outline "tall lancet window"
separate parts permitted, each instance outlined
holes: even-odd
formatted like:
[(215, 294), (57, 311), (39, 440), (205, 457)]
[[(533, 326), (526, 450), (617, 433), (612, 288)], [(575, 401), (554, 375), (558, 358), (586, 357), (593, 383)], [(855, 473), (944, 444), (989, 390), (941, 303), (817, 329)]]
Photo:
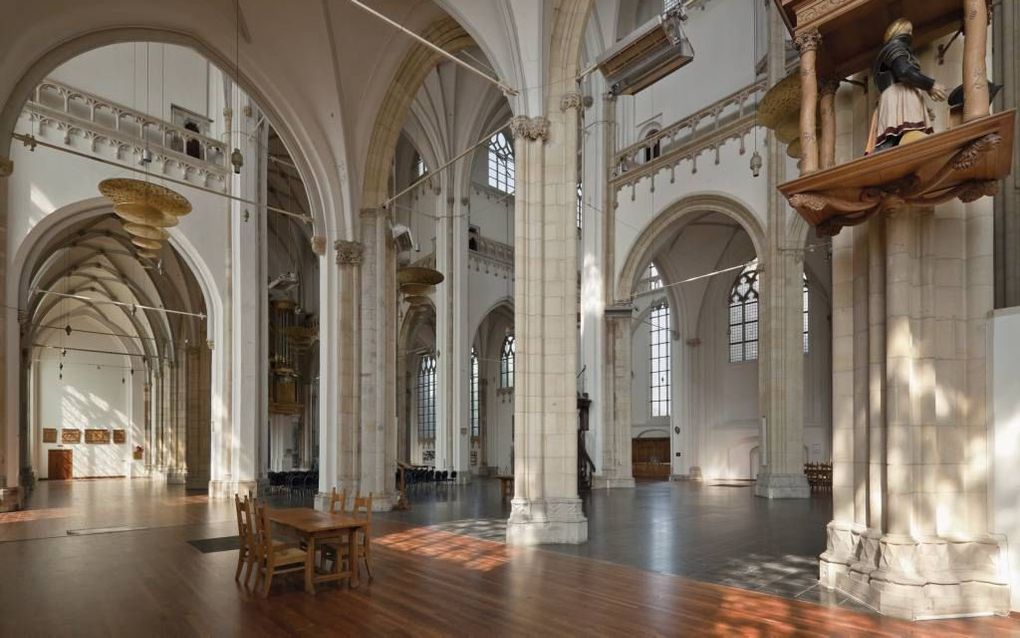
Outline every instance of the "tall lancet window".
[(756, 265), (748, 265), (740, 274), (734, 282), (729, 299), (729, 357), (731, 362), (737, 362), (758, 360), (758, 320), (759, 298), (759, 274)]
[(659, 289), (663, 287), (661, 276), (657, 268), (653, 263), (649, 264), (637, 286), (638, 293), (644, 292), (648, 292)]
[(502, 346), (500, 358), (500, 388), (514, 388), (515, 359), (515, 340), (513, 335), (507, 335)]
[(803, 286), (802, 290), (803, 302), (802, 320), (803, 326), (803, 351), (806, 355), (809, 351), (809, 294), (808, 281), (805, 274), (803, 277)]
[(652, 307), (649, 317), (650, 365), (650, 405), (652, 417), (670, 416), (671, 402), (670, 308), (664, 300)]
[(508, 194), (513, 194), (515, 189), (515, 170), (513, 149), (503, 132), (498, 132), (490, 139), (488, 147), (488, 182), (490, 186)]
[(469, 396), (470, 404), (470, 422), (471, 438), (478, 438), (480, 434), (479, 403), (479, 361), (476, 350), (473, 346), (471, 350), (470, 361)]
[(418, 384), (418, 435), (420, 440), (434, 440), (436, 427), (436, 358), (431, 354), (425, 354), (420, 360), (417, 380)]

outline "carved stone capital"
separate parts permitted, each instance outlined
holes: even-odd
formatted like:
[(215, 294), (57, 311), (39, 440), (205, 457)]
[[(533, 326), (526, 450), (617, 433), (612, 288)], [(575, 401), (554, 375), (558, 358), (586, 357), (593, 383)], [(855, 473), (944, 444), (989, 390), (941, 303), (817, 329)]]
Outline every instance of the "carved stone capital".
[(311, 246), (313, 253), (320, 257), (325, 255), (326, 251), (326, 238), (322, 236), (316, 235), (311, 238)]
[(334, 245), (336, 252), (336, 263), (339, 265), (357, 265), (362, 263), (364, 248), (361, 242), (344, 240), (337, 240)]
[(816, 30), (811, 30), (797, 35), (794, 40), (794, 44), (798, 51), (803, 54), (809, 51), (817, 51), (821, 44), (822, 40), (821, 34)]
[(581, 93), (574, 91), (575, 92), (568, 92), (561, 97), (560, 104), (560, 111), (566, 111), (572, 109), (580, 110), (583, 104), (583, 97)]
[(0, 177), (6, 177), (12, 174), (14, 166), (13, 160), (8, 158), (0, 157)]
[(549, 119), (542, 117), (515, 116), (511, 121), (510, 128), (515, 139), (523, 139), (533, 141), (539, 140), (544, 142), (548, 139), (549, 129)]

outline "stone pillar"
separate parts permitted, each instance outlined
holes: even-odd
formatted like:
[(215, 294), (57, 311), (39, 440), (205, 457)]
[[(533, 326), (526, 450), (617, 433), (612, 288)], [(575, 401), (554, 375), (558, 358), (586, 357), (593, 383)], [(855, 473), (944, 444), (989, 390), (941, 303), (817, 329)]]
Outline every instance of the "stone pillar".
[[(450, 469), (458, 471), (458, 481), (463, 482), (470, 477), (471, 458), (470, 405), (470, 357), (472, 337), (468, 309), (468, 258), (469, 198), (463, 198), (452, 208), (450, 253), (451, 257), (450, 306), (452, 314), (452, 338), (449, 347), (452, 358), (450, 365), (452, 386), (450, 396), (452, 402), (450, 412), (452, 431)], [(457, 186), (454, 192), (465, 192), (464, 188)]]
[(992, 217), (990, 201), (983, 200), (965, 205), (953, 202), (933, 209), (904, 208), (851, 230), (855, 240), (851, 259), (839, 257), (834, 264), (835, 282), (859, 281), (835, 294), (834, 316), (860, 327), (852, 332), (856, 345), (834, 359), (847, 358), (846, 368), (866, 371), (856, 374), (834, 369), (834, 384), (839, 384), (833, 410), (853, 410), (853, 429), (834, 427), (834, 456), (854, 461), (834, 467), (834, 520), (829, 526), (828, 548), (820, 559), (821, 584), (848, 593), (884, 614), (912, 619), (1003, 613), (1009, 609), (1005, 538), (988, 533), (987, 485), (989, 468), (986, 360), (986, 328), (993, 298), (991, 275)]
[(187, 489), (197, 490), (207, 487), (211, 473), (210, 445), (212, 413), (211, 395), (212, 371), (212, 350), (208, 341), (198, 346), (189, 347), (186, 354), (187, 358), (186, 394), (187, 398), (185, 460), (187, 469), (186, 482)]
[[(8, 402), (17, 398), (9, 396), (8, 375), (16, 358), (12, 361), (7, 348), (13, 344), (8, 343), (8, 329), (14, 330), (18, 322), (18, 314), (16, 308), (5, 308), (0, 313), (0, 361), (4, 362), (3, 369), (0, 373), (0, 414), (6, 415), (4, 430), (0, 435), (0, 512), (14, 510), (20, 508), (20, 499), (18, 487), (19, 462), (17, 458), (18, 446), (18, 423), (9, 418)], [(6, 265), (7, 257), (6, 225), (8, 198), (8, 179), (14, 168), (13, 161), (8, 158), (0, 156), (0, 218), (3, 230), (2, 236), (4, 240), (0, 242), (0, 260)], [(0, 277), (0, 296), (6, 299), (6, 277)]]
[(448, 171), (443, 171), (438, 177), (439, 184), (435, 190), (436, 221), (435, 256), (436, 269), (444, 275), (444, 281), (436, 286), (434, 297), (436, 322), (436, 332), (435, 353), (436, 357), (435, 456), (435, 470), (446, 471), (453, 469), (453, 449), (456, 436), (453, 417), (457, 407), (453, 401), (454, 385), (454, 371), (458, 367), (454, 350), (455, 337), (454, 332), (453, 289), (457, 273), (453, 272), (453, 198), (443, 196), (452, 192), (452, 186)]
[(574, 93), (564, 95), (559, 109), (544, 117), (516, 116), (512, 122), (517, 172), (515, 204), (515, 328), (517, 343), (514, 420), (515, 486), (506, 538), (509, 544), (578, 543), (587, 540), (587, 523), (577, 491), (577, 428), (576, 397), (577, 299), (575, 214), (576, 192), (577, 109), (581, 107), (581, 95)]
[[(1012, 151), (1014, 171), (1002, 183), (1000, 192), (995, 198), (995, 266), (996, 308), (1020, 306), (1020, 169), (1020, 144), (1014, 143)], [(992, 23), (993, 31), (993, 79), (1003, 85), (995, 107), (998, 112), (1016, 108), (1020, 105), (1020, 44), (1016, 41), (1020, 33), (1020, 4), (1013, 2), (995, 3), (995, 13)]]
[[(396, 298), (395, 256), (387, 212), (382, 209), (366, 209), (361, 211), (361, 229), (364, 249), (361, 271), (362, 288), (360, 313), (361, 329), (361, 350), (360, 423), (358, 423), (360, 442), (357, 471), (351, 470), (361, 483), (357, 487), (362, 494), (372, 493), (374, 509), (389, 510), (395, 501), (396, 435), (396, 347), (397, 335), (394, 321)], [(342, 466), (341, 473), (348, 474)]]
[[(262, 458), (262, 443), (268, 426), (264, 409), (266, 398), (267, 359), (264, 355), (265, 341), (262, 337), (267, 299), (263, 260), (264, 244), (259, 238), (265, 214), (258, 207), (231, 200), (229, 204), (230, 229), (229, 288), (230, 323), (229, 328), (230, 412), (220, 437), (221, 459), (210, 483), (210, 497), (231, 497), (236, 493), (255, 492)], [(231, 174), (231, 192), (249, 200), (260, 201), (260, 178), (261, 165), (258, 143), (235, 133), (231, 145), (241, 150), (244, 159), (240, 174)], [(232, 94), (233, 131), (254, 126), (253, 111), (236, 87)]]
[(171, 484), (184, 484), (186, 480), (186, 464), (184, 452), (185, 439), (184, 434), (184, 428), (186, 421), (186, 381), (187, 369), (184, 348), (178, 347), (175, 353), (175, 359), (170, 368), (170, 401), (168, 406), (170, 411), (169, 446), (169, 466), (167, 470), (167, 482)]
[(337, 386), (331, 389), (337, 396), (336, 404), (335, 428), (327, 427), (326, 422), (320, 424), (319, 435), (320, 461), (319, 493), (315, 505), (321, 509), (328, 508), (330, 492), (333, 487), (356, 493), (360, 485), (359, 445), (361, 438), (359, 423), (361, 416), (361, 365), (360, 354), (361, 332), (361, 267), (365, 251), (363, 245), (358, 241), (339, 240), (334, 243), (339, 295), (335, 301), (336, 345), (322, 343), (323, 348), (333, 347), (337, 362)]
[(807, 174), (818, 170), (819, 162), (818, 142), (816, 136), (817, 120), (818, 80), (816, 70), (816, 57), (822, 38), (818, 31), (808, 31), (797, 36), (793, 42), (800, 53), (800, 61), (801, 93), (802, 99), (800, 115), (800, 138), (802, 151), (801, 174)]
[(631, 450), (632, 446), (632, 374), (633, 306), (627, 305), (607, 308), (605, 314), (605, 337), (608, 356), (606, 361), (607, 371), (603, 379), (603, 400), (613, 408), (606, 421), (601, 457), (594, 457), (600, 474), (597, 478), (597, 485), (607, 487), (634, 487)]
[[(766, 229), (766, 254), (757, 256), (762, 266), (760, 280), (760, 344), (758, 365), (763, 417), (761, 448), (762, 466), (755, 485), (755, 495), (769, 498), (808, 498), (810, 491), (803, 469), (804, 455), (803, 435), (804, 385), (803, 322), (803, 242), (791, 237), (791, 228), (804, 227), (776, 187), (785, 180), (786, 158), (782, 147), (771, 130), (767, 137), (769, 202)], [(817, 146), (815, 142), (815, 95), (802, 106), (802, 144), (804, 148), (802, 171), (806, 163), (811, 171), (817, 168)], [(770, 82), (781, 80), (783, 40), (779, 37), (782, 27), (777, 9), (773, 5), (770, 9)], [(797, 38), (803, 64), (809, 66), (809, 72), (802, 71), (802, 82), (815, 84), (814, 53), (820, 38), (816, 35)], [(804, 137), (804, 131), (810, 129), (810, 141)]]

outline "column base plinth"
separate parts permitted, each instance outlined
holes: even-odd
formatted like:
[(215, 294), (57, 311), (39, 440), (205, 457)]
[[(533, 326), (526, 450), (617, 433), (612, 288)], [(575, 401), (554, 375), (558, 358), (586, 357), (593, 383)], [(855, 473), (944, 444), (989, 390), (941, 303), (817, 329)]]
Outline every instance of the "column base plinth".
[(19, 487), (6, 487), (0, 489), (0, 512), (7, 512), (21, 510), (20, 492)]
[(516, 498), (511, 500), (511, 514), (507, 524), (507, 545), (531, 545), (560, 543), (569, 544), (579, 544), (587, 541), (588, 524), (583, 512), (581, 499), (576, 498), (520, 499)]
[[(912, 620), (1009, 614), (1010, 592), (1004, 568), (1006, 558), (1005, 539), (992, 535), (972, 537), (933, 537), (915, 538), (903, 535), (882, 534), (873, 530), (850, 530), (836, 523), (829, 523), (827, 550), (820, 556), (819, 571), (821, 584), (852, 597), (881, 614)], [(854, 545), (852, 553), (845, 551), (848, 538)]]
[(757, 478), (755, 485), (755, 496), (772, 499), (805, 498), (810, 498), (810, 487), (806, 477), (802, 474), (783, 474), (761, 473)]
[(169, 470), (166, 474), (166, 480), (167, 484), (180, 485), (186, 484), (187, 478), (187, 471), (175, 470)]
[(257, 494), (257, 481), (253, 480), (243, 481), (219, 480), (214, 480), (209, 482), (209, 498), (231, 498), (236, 494), (243, 497), (249, 493), (253, 494)]
[(633, 477), (606, 477), (596, 475), (593, 479), (592, 489), (604, 489), (627, 488), (631, 488), (635, 487), (635, 482)]

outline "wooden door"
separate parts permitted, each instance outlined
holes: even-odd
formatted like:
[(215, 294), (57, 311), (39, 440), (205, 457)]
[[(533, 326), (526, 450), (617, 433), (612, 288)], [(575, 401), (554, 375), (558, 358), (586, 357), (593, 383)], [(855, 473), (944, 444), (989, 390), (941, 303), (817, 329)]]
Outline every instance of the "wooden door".
[(49, 480), (66, 480), (72, 478), (72, 450), (66, 449), (50, 449), (48, 455), (48, 476)]

